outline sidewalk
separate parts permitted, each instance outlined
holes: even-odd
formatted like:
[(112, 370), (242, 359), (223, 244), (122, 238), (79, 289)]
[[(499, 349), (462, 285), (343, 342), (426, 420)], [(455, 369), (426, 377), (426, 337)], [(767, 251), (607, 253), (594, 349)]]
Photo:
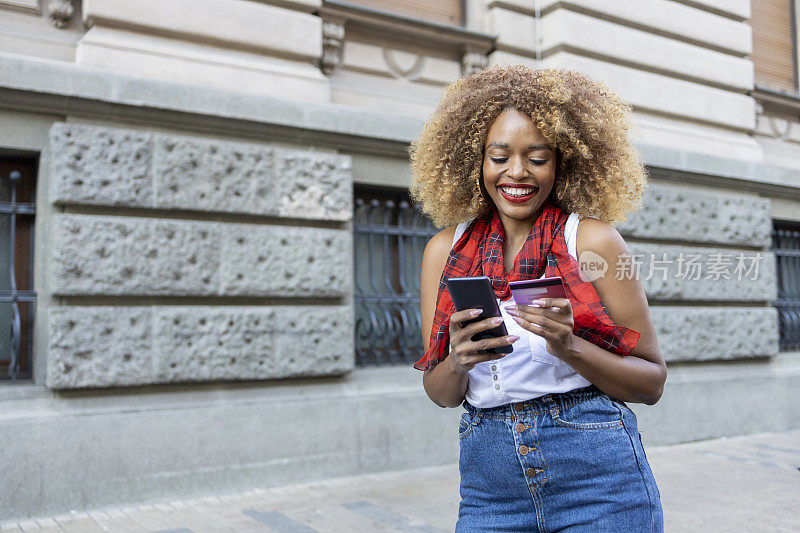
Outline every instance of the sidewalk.
[[(98, 510), (0, 525), (3, 532), (35, 531), (40, 532), (170, 532), (179, 533), (222, 532), (394, 532), (439, 533), (453, 530), (458, 508), (458, 471), (453, 465), (408, 471), (367, 475), (190, 500)], [(646, 452), (661, 492), (667, 532), (745, 531), (750, 532), (800, 532), (800, 430), (778, 433), (768, 433), (676, 445), (647, 448)]]

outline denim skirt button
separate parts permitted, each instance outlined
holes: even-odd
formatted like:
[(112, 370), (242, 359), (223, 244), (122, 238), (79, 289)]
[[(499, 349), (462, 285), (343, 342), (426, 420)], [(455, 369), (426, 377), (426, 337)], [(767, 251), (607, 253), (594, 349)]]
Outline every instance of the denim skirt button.
[(515, 403), (514, 406), (515, 410), (519, 412), (523, 410), (524, 408), (524, 404), (520, 402), (521, 403)]
[(517, 423), (515, 428), (518, 433), (522, 433), (525, 429), (525, 425), (523, 423), (519, 422), (520, 423)]
[(523, 455), (523, 456), (528, 454), (530, 450), (527, 446), (523, 445), (521, 446), (520, 446), (518, 450), (521, 455)]
[(526, 471), (526, 475), (529, 477), (533, 477), (536, 475), (537, 471), (535, 468), (528, 468)]

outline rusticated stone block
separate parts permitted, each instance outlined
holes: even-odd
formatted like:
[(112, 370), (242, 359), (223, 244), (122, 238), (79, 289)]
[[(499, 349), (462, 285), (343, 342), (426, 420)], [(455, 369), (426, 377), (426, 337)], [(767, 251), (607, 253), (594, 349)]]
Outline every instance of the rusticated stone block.
[(222, 293), (230, 295), (328, 296), (339, 296), (352, 292), (351, 269), (351, 234), (347, 231), (319, 228), (305, 228), (235, 224), (224, 228), (222, 270)]
[(666, 361), (694, 361), (773, 356), (778, 353), (778, 318), (776, 309), (769, 307), (737, 308), (733, 307), (670, 307), (652, 306), (651, 313), (661, 350)]
[(151, 173), (153, 134), (134, 130), (125, 130), (75, 124), (55, 123), (50, 131), (52, 165), (51, 182), (51, 197), (54, 202), (105, 205), (151, 206), (153, 201), (152, 177)]
[(156, 137), (154, 163), (155, 189), (155, 206), (161, 208), (172, 208), (265, 214), (275, 213), (276, 207), (272, 167), (272, 147), (251, 144), (213, 141), (196, 138), (160, 135)]
[(172, 220), (61, 214), (53, 217), (54, 236), (52, 289), (55, 295), (162, 295), (287, 296), (344, 296), (351, 292), (351, 234), (347, 230)]
[(52, 285), (54, 294), (111, 295), (202, 295), (217, 294), (219, 290), (219, 234), (216, 225), (198, 222), (68, 214), (54, 216), (53, 261)]
[(59, 389), (89, 387), (104, 387), (122, 385), (138, 385), (152, 383), (154, 374), (154, 364), (152, 351), (150, 309), (145, 307), (118, 308), (114, 307), (54, 307), (48, 311), (49, 343), (47, 383), (49, 387)]
[(155, 308), (154, 344), (159, 355), (158, 381), (200, 381), (216, 379), (262, 379), (301, 376), (312, 376), (341, 374), (353, 369), (354, 357), (352, 310), (348, 307), (284, 307), (263, 308), (225, 307)]
[(48, 386), (58, 389), (136, 385), (193, 381), (248, 380), (306, 376), (341, 375), (354, 367), (354, 342), (352, 308), (348, 306), (284, 306), (266, 307), (244, 306), (196, 306), (189, 307), (160, 306), (156, 307), (56, 307), (49, 310)]
[(621, 234), (632, 237), (729, 244), (763, 247), (769, 247), (771, 236), (770, 204), (769, 199), (724, 192), (709, 192), (672, 185), (651, 183), (646, 190), (643, 207), (618, 227)]
[(149, 133), (140, 131), (75, 124), (58, 123), (51, 129), (51, 151), (54, 157), (52, 195), (55, 202), (63, 203), (212, 211), (323, 220), (350, 220), (352, 216), (352, 165), (350, 156), (290, 149), (277, 149), (270, 145), (226, 141), (195, 137)]
[(276, 152), (275, 173), (279, 216), (307, 219), (351, 220), (353, 208), (352, 199), (352, 164), (350, 158), (346, 156), (291, 150)]
[[(774, 254), (764, 251), (756, 252), (722, 249), (636, 243), (630, 243), (629, 248), (638, 268), (639, 276), (648, 298), (662, 300), (766, 301), (776, 298), (776, 287)], [(631, 270), (624, 264), (614, 268), (615, 275), (623, 275)]]

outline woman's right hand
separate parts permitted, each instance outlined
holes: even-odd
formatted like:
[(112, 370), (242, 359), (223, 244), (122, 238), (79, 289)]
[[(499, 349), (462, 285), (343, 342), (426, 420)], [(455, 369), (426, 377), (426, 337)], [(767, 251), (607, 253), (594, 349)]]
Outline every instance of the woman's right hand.
[(447, 359), (455, 372), (466, 373), (479, 363), (502, 358), (507, 354), (481, 353), (489, 349), (509, 345), (518, 340), (518, 336), (511, 335), (474, 341), (470, 339), (477, 333), (494, 328), (503, 322), (502, 317), (492, 317), (469, 324), (462, 329), (461, 324), (481, 314), (481, 309), (467, 309), (453, 313), (450, 318), (449, 327), (450, 342), (452, 350)]

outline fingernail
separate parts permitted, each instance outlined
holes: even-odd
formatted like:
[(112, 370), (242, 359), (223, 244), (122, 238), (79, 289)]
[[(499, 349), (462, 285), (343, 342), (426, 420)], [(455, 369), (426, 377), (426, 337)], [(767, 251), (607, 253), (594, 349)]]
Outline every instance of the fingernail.
[(507, 337), (507, 342), (514, 342), (520, 338), (519, 336), (513, 336), (513, 335)]
[(538, 299), (540, 300), (534, 300), (532, 303), (532, 305), (542, 306), (545, 305), (545, 300), (544, 300)]
[(482, 310), (478, 309), (474, 310), (473, 309), (470, 313), (471, 316), (477, 316), (481, 314)]
[(491, 321), (492, 324), (499, 324), (503, 322), (503, 319), (500, 317), (495, 317), (497, 318), (493, 318)]
[(514, 310), (518, 309), (518, 306), (516, 305), (510, 305), (503, 307), (507, 310)]
[(520, 317), (514, 316), (513, 318), (518, 324), (523, 325), (523, 321), (524, 322)]
[(507, 313), (512, 316), (518, 316), (519, 314), (519, 312), (515, 309), (508, 309), (507, 307)]

